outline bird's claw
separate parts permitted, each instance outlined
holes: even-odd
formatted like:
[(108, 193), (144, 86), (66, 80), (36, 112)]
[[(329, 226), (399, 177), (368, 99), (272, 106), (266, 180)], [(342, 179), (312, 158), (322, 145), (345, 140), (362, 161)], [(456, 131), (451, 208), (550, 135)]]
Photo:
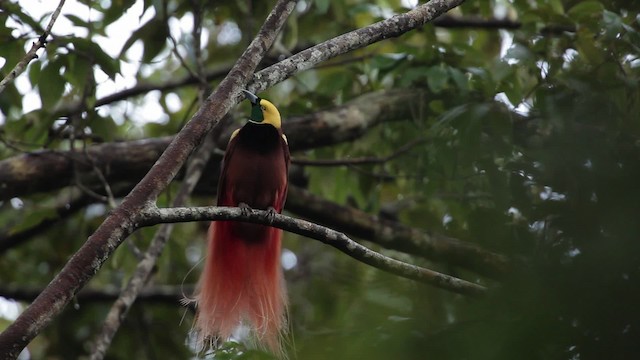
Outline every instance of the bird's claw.
[(238, 206), (240, 209), (241, 213), (244, 217), (248, 217), (251, 214), (252, 210), (252, 209), (248, 204), (244, 203), (239, 203)]
[(270, 206), (266, 211), (267, 211), (267, 215), (266, 217), (269, 224), (272, 224), (275, 219), (277, 212), (275, 208)]

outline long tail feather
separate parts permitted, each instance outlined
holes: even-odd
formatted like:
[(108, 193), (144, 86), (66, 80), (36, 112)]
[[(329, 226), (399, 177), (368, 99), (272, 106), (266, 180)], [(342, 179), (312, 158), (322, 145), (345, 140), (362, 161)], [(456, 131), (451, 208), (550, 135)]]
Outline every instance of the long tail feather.
[(200, 340), (217, 337), (227, 340), (242, 322), (247, 322), (259, 345), (265, 347), (275, 354), (283, 355), (281, 336), (286, 330), (286, 291), (280, 264), (281, 230), (265, 226), (223, 221), (212, 222), (208, 235), (209, 241), (208, 254), (196, 297), (198, 309), (196, 324)]

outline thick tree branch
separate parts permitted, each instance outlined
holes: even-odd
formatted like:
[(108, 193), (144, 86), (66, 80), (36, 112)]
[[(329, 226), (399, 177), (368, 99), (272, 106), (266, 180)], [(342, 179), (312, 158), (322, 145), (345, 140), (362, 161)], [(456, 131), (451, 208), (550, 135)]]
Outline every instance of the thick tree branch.
[[(0, 201), (40, 192), (55, 190), (73, 184), (73, 171), (80, 172), (84, 185), (100, 184), (100, 180), (96, 176), (93, 163), (99, 168), (109, 183), (125, 181), (136, 182), (140, 180), (171, 142), (174, 137), (161, 138), (102, 144), (88, 147), (86, 154), (81, 151), (61, 151), (45, 150), (19, 155), (0, 161)], [(326, 146), (353, 140), (363, 135), (376, 124), (410, 118), (412, 114), (412, 104), (418, 103), (423, 95), (420, 91), (403, 89), (368, 93), (338, 107), (301, 116), (286, 119), (283, 126), (289, 140), (290, 150), (296, 151)], [(226, 144), (229, 136), (237, 125), (225, 125), (225, 129), (220, 131), (221, 136), (215, 139), (217, 144)], [(219, 165), (215, 164), (209, 167), (214, 175)]]
[(52, 281), (25, 311), (0, 336), (0, 358), (15, 359), (22, 350), (68, 303), (71, 299), (101, 267), (104, 262), (122, 242), (136, 227), (142, 210), (154, 202), (158, 195), (171, 181), (194, 148), (240, 97), (240, 91), (274, 40), (276, 35), (295, 6), (295, 1), (280, 0), (276, 5), (256, 37), (243, 54), (228, 75), (208, 98), (205, 103), (174, 139), (156, 163), (143, 179), (124, 200), (105, 220)]
[(32, 45), (29, 51), (25, 55), (22, 60), (20, 60), (5, 78), (0, 81), (0, 93), (2, 93), (9, 83), (22, 73), (30, 62), (38, 57), (37, 52), (39, 49), (45, 46), (47, 42), (47, 38), (51, 32), (52, 28), (58, 17), (65, 2), (65, 0), (61, 0), (53, 13), (49, 22), (43, 33), (41, 35)]
[(154, 225), (159, 223), (200, 221), (209, 220), (234, 220), (269, 225), (294, 233), (317, 240), (332, 246), (355, 259), (369, 265), (391, 273), (457, 293), (468, 295), (481, 295), (487, 290), (482, 286), (438, 272), (402, 262), (388, 257), (369, 249), (362, 245), (352, 240), (343, 233), (306, 221), (279, 214), (273, 214), (266, 211), (253, 209), (247, 213), (243, 213), (243, 209), (223, 207), (192, 207), (190, 208), (149, 208), (144, 211), (144, 221), (139, 225), (146, 226)]
[(102, 144), (89, 147), (86, 152), (80, 151), (65, 151), (45, 150), (19, 155), (0, 161), (0, 200), (5, 200), (34, 193), (55, 190), (74, 184), (74, 170), (79, 173), (85, 185), (90, 186), (100, 182), (93, 169), (92, 161), (87, 158), (87, 154), (100, 169), (109, 183), (121, 180), (136, 182), (140, 180), (170, 143), (173, 137), (161, 138)]

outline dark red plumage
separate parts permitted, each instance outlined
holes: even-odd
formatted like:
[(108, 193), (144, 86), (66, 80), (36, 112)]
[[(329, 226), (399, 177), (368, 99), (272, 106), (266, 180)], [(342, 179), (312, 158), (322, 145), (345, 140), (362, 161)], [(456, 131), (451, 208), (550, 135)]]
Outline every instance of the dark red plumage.
[[(211, 224), (208, 237), (208, 254), (196, 297), (198, 309), (196, 324), (201, 340), (212, 337), (229, 338), (241, 322), (247, 323), (259, 345), (264, 346), (276, 354), (282, 354), (281, 335), (286, 329), (286, 290), (280, 264), (281, 230), (263, 225), (229, 221), (218, 221)], [(245, 204), (252, 208), (267, 210), (271, 208), (280, 213), (283, 208), (287, 192), (287, 174), (289, 162), (289, 150), (280, 128), (268, 123), (256, 123), (250, 121), (238, 131), (229, 143), (224, 158), (218, 189), (218, 206), (239, 206)]]

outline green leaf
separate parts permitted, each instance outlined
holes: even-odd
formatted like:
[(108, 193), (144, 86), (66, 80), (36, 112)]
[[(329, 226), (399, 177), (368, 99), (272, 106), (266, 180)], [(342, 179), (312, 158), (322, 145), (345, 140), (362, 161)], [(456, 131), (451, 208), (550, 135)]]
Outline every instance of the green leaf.
[(86, 28), (90, 28), (91, 24), (87, 21), (75, 15), (69, 14), (65, 14), (64, 16), (73, 23), (74, 26)]
[(529, 48), (515, 42), (507, 51), (504, 58), (507, 59), (515, 60), (519, 62), (525, 62), (530, 63), (535, 60), (535, 54), (533, 54)]
[(548, 5), (549, 3), (551, 10), (552, 8), (553, 13), (558, 14), (563, 14), (564, 12), (564, 8), (563, 4), (561, 0), (548, 0)]
[(582, 1), (584, 2), (579, 2), (568, 11), (567, 15), (577, 23), (581, 23), (591, 19), (600, 18), (601, 15), (605, 7), (598, 1)]
[(348, 87), (351, 80), (349, 75), (344, 73), (344, 71), (336, 71), (329, 74), (324, 75), (321, 79), (318, 85), (317, 90), (320, 92), (329, 94), (333, 95), (339, 92)]
[(449, 74), (447, 70), (441, 66), (434, 66), (429, 68), (426, 73), (428, 85), (431, 91), (435, 93), (439, 93), (447, 87), (448, 80), (449, 78)]
[(133, 33), (129, 39), (124, 44), (120, 54), (120, 58), (136, 41), (141, 40), (144, 47), (143, 58), (143, 62), (148, 63), (165, 47), (169, 31), (167, 24), (160, 19), (154, 18), (143, 25)]
[(116, 124), (112, 118), (107, 118), (99, 116), (96, 112), (93, 111), (88, 114), (89, 118), (88, 119), (87, 124), (91, 129), (93, 134), (98, 135), (102, 140), (107, 141), (112, 141), (117, 134), (118, 129)]
[(114, 59), (106, 53), (104, 51), (99, 45), (85, 38), (73, 38), (68, 41), (85, 57), (92, 60), (92, 62), (99, 66), (102, 71), (112, 79), (120, 72), (120, 64), (118, 59)]
[(576, 34), (577, 34), (576, 46), (581, 55), (590, 63), (593, 65), (597, 65), (601, 64), (604, 60), (604, 56), (603, 49), (596, 46), (595, 38), (595, 34), (594, 34), (586, 28), (579, 28)]
[(64, 74), (64, 78), (68, 80), (71, 85), (79, 88), (83, 90), (89, 79), (88, 76), (93, 76), (92, 71), (93, 71), (91, 62), (84, 56), (77, 53), (73, 53), (66, 56), (70, 64), (69, 68), (65, 70)]
[(4, 10), (1, 13), (6, 11), (7, 14), (11, 14), (14, 19), (22, 23), (29, 25), (32, 29), (37, 30), (43, 29), (38, 22), (33, 18), (24, 12), (22, 11), (22, 7), (17, 3), (2, 1), (4, 2), (0, 2), (0, 10)]
[(132, 6), (136, 3), (136, 0), (111, 0), (111, 5), (104, 13), (104, 17), (103, 21), (105, 26), (110, 24), (119, 18)]
[(413, 67), (409, 68), (402, 72), (399, 83), (403, 87), (410, 86), (416, 82), (424, 80), (428, 69), (427, 67), (421, 67)]
[(316, 13), (320, 15), (327, 13), (328, 10), (331, 2), (330, 0), (315, 0)]
[(619, 36), (623, 31), (633, 32), (636, 31), (632, 28), (626, 29), (622, 19), (619, 15), (613, 12), (604, 10), (603, 15), (603, 20), (604, 34), (606, 38), (612, 40)]
[(39, 79), (42, 67), (42, 63), (38, 61), (34, 61), (29, 64), (28, 73), (28, 75), (30, 83), (34, 86), (38, 83), (38, 79)]
[(402, 54), (383, 54), (381, 55), (377, 55), (372, 58), (370, 62), (370, 65), (375, 68), (382, 70), (388, 70), (393, 68), (396, 66), (406, 58), (406, 55)]
[(59, 57), (57, 59), (47, 64), (42, 70), (40, 74), (40, 78), (38, 80), (38, 87), (40, 96), (42, 103), (42, 107), (45, 109), (52, 109), (62, 97), (63, 95), (66, 82), (60, 73), (62, 65)]
[(449, 67), (448, 70), (451, 78), (458, 89), (466, 93), (469, 89), (469, 80), (465, 73), (463, 73), (460, 69), (452, 67)]

